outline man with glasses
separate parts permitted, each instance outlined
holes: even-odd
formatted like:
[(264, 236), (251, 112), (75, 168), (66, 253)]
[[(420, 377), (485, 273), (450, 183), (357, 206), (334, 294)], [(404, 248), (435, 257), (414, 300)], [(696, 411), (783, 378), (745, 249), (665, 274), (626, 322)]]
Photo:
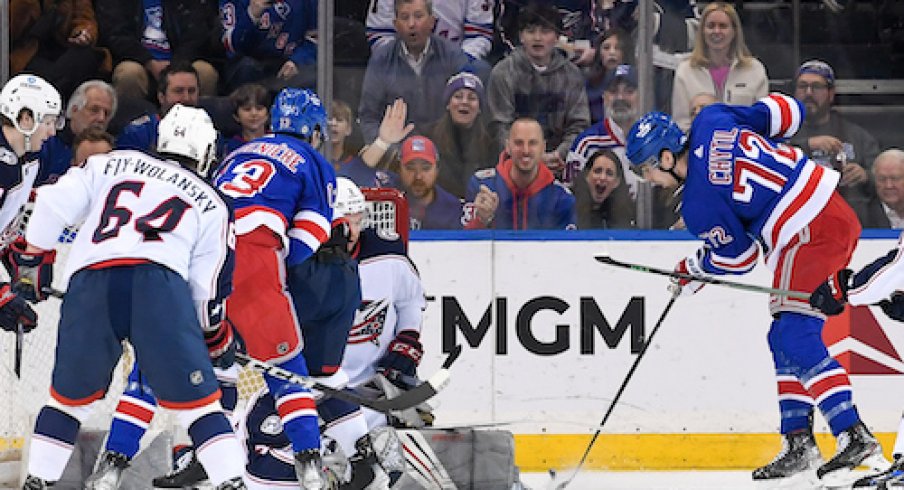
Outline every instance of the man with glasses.
[(842, 172), (842, 177), (839, 186), (839, 192), (854, 209), (862, 223), (866, 222), (868, 200), (873, 194), (873, 184), (870, 180), (869, 167), (879, 153), (878, 142), (865, 129), (851, 122), (832, 109), (835, 95), (835, 75), (831, 66), (821, 60), (809, 60), (799, 67), (794, 86), (794, 96), (806, 107), (806, 117), (800, 131), (789, 141), (792, 145), (800, 147), (816, 162)]
[(868, 220), (863, 223), (863, 227), (878, 228), (889, 228), (900, 229), (904, 228), (904, 151), (897, 148), (891, 148), (880, 153), (873, 163), (872, 168), (873, 177), (876, 184), (876, 196), (871, 201)]

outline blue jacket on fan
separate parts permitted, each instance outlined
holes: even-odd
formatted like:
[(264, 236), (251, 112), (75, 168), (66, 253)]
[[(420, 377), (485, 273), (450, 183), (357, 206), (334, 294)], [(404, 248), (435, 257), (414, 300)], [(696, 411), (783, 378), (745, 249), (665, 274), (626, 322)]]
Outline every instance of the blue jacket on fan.
[(39, 157), (41, 164), (39, 172), (35, 182), (35, 186), (53, 182), (67, 171), (72, 164), (73, 152), (72, 145), (74, 136), (68, 123), (65, 128), (52, 137), (46, 140), (42, 146), (39, 153)]
[(308, 35), (317, 30), (317, 0), (282, 0), (271, 4), (262, 14), (256, 25), (248, 13), (249, 0), (220, 0), (220, 11), (224, 30), (222, 40), (227, 53), (230, 57), (241, 56), (249, 56), (259, 59), (284, 59), (293, 61), (297, 65), (308, 65), (316, 63), (316, 46)]
[(554, 178), (552, 172), (544, 165), (540, 163), (538, 175), (527, 189), (518, 189), (511, 180), (510, 174), (513, 163), (504, 152), (495, 168), (479, 170), (472, 176), (468, 185), (464, 215), (465, 228), (475, 229), (484, 227), (474, 212), (473, 202), (482, 184), (498, 194), (499, 202), (491, 227), (498, 229), (524, 230), (531, 229), (576, 229), (575, 199), (570, 191)]
[(146, 114), (131, 121), (121, 132), (116, 141), (116, 149), (127, 149), (145, 151), (155, 155), (156, 149), (158, 127), (161, 117), (156, 114)]

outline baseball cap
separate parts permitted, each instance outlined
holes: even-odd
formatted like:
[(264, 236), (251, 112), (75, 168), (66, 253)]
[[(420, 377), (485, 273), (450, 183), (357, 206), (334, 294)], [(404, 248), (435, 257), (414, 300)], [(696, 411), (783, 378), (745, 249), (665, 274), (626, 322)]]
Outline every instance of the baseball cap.
[(443, 95), (443, 100), (448, 101), (456, 91), (462, 88), (467, 88), (475, 92), (482, 103), (485, 91), (483, 84), (479, 77), (469, 72), (461, 72), (450, 77), (444, 90)]
[(835, 77), (833, 68), (825, 62), (820, 60), (810, 60), (803, 63), (799, 68), (797, 72), (797, 77), (806, 73), (815, 74), (821, 76), (825, 79), (829, 86), (833, 86), (835, 82)]
[(604, 90), (608, 90), (612, 86), (619, 80), (623, 80), (631, 86), (637, 89), (638, 83), (638, 78), (636, 69), (631, 65), (622, 64), (617, 66), (614, 70), (610, 71), (606, 76), (603, 83)]
[(401, 164), (403, 165), (413, 160), (420, 159), (435, 165), (437, 161), (437, 152), (434, 144), (430, 139), (423, 136), (411, 136), (404, 141), (401, 147)]

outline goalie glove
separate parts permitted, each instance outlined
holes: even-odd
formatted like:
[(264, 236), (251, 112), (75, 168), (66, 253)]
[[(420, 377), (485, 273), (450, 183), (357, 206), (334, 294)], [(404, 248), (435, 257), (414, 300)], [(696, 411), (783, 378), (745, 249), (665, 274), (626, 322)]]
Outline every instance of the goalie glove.
[(853, 271), (849, 269), (843, 269), (831, 275), (826, 281), (821, 284), (814, 290), (809, 299), (810, 305), (827, 315), (832, 316), (842, 313), (847, 299), (847, 292), (850, 287), (850, 281)]
[(11, 277), (14, 291), (25, 299), (34, 302), (44, 301), (48, 297), (44, 290), (51, 287), (53, 276), (53, 266), (56, 252), (52, 250), (33, 253), (26, 253), (27, 242), (23, 239), (19, 239), (8, 247), (2, 257), (3, 262)]
[[(699, 249), (694, 256), (690, 256), (684, 259), (677, 264), (674, 271), (685, 275), (698, 276), (707, 276), (702, 267), (702, 258), (705, 254), (705, 249)], [(668, 288), (674, 297), (692, 295), (704, 287), (706, 283), (684, 278), (673, 277)]]
[(24, 332), (29, 332), (36, 327), (37, 315), (31, 307), (26, 301), (15, 294), (8, 283), (3, 283), (0, 286), (0, 328), (7, 331), (16, 331), (21, 323)]
[(403, 389), (410, 389), (416, 379), (416, 370), (423, 355), (423, 348), (419, 338), (420, 332), (412, 330), (403, 330), (397, 334), (396, 338), (390, 343), (386, 353), (378, 362), (376, 371), (384, 376), (395, 385)]
[(219, 323), (216, 329), (204, 331), (204, 338), (212, 364), (216, 367), (223, 369), (231, 367), (235, 363), (236, 345), (232, 329), (228, 322), (224, 321)]

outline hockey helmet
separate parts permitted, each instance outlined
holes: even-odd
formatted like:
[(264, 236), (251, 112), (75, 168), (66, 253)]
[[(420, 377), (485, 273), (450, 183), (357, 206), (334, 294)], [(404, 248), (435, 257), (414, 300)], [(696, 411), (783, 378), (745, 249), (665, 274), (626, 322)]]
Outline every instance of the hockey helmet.
[(295, 134), (308, 139), (312, 137), (315, 130), (319, 130), (321, 140), (326, 140), (328, 137), (326, 112), (318, 95), (309, 89), (285, 88), (278, 93), (271, 109), (271, 127), (273, 132)]
[(336, 179), (337, 185), (337, 197), (334, 209), (333, 221), (348, 215), (364, 212), (368, 208), (365, 197), (357, 185), (352, 181), (345, 177), (339, 177)]
[(22, 109), (29, 109), (32, 113), (35, 122), (39, 123), (50, 117), (56, 117), (56, 129), (62, 129), (66, 120), (61, 116), (62, 106), (60, 94), (51, 84), (38, 76), (27, 74), (20, 74), (9, 80), (0, 91), (0, 113), (11, 121), (16, 129), (22, 133), (31, 136), (37, 129), (39, 125), (35, 124), (31, 129), (27, 130), (20, 127), (18, 120)]
[(641, 117), (631, 128), (627, 137), (626, 154), (633, 165), (640, 165), (648, 163), (655, 167), (659, 165), (659, 156), (662, 150), (668, 149), (674, 153), (679, 153), (685, 148), (687, 140), (686, 136), (669, 115), (661, 112), (650, 112)]
[(197, 162), (197, 170), (200, 175), (205, 176), (216, 156), (216, 148), (217, 132), (207, 112), (204, 109), (175, 104), (161, 120), (158, 127), (157, 149), (158, 153), (168, 153), (186, 157)]

